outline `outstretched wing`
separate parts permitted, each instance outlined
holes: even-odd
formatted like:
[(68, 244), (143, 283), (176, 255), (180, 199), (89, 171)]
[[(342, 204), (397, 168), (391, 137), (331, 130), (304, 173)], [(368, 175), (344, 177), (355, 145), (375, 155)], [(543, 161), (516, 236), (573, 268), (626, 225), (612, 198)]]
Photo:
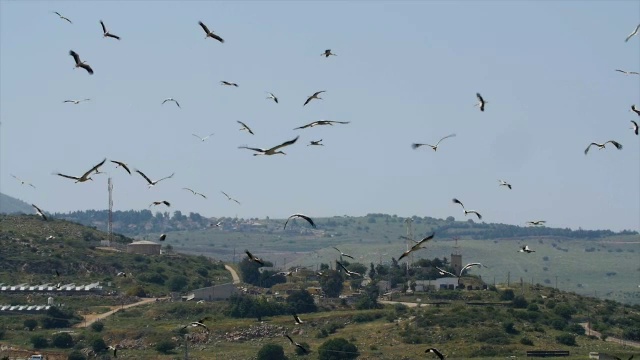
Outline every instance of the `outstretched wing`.
[(437, 270), (444, 274), (446, 274), (450, 275), (454, 277), (460, 277), (452, 273), (442, 269), (438, 267), (436, 267)]
[(253, 131), (243, 122), (241, 121), (236, 121), (240, 124), (251, 134), (254, 135)]
[(104, 24), (102, 20), (100, 20), (100, 23), (104, 34), (108, 33), (107, 32), (106, 26)]
[(609, 140), (611, 141), (607, 141), (607, 143), (610, 143), (614, 145), (617, 149), (621, 150), (623, 146), (619, 143), (613, 140)]
[(444, 137), (439, 140), (436, 145), (436, 146), (440, 145), (438, 144), (445, 139), (449, 138), (454, 137), (457, 135), (454, 133), (455, 134), (451, 134)]
[(72, 176), (66, 175), (61, 173), (57, 173), (54, 175), (56, 175), (70, 179), (77, 180), (81, 179), (80, 178)]
[(81, 178), (87, 177), (89, 175), (94, 171), (96, 171), (106, 162), (106, 158), (99, 163), (90, 169), (89, 171), (85, 172)]
[(152, 185), (153, 181), (149, 179), (146, 175), (139, 170), (136, 169), (135, 172), (136, 172), (142, 176), (150, 185), (151, 183)]
[(464, 210), (464, 206), (463, 203), (456, 198), (453, 198), (452, 201), (453, 203), (460, 204), (463, 208)]
[(199, 24), (205, 32), (205, 33), (209, 34), (211, 33), (206, 25), (201, 21), (199, 21)]
[(173, 177), (175, 173), (170, 174), (172, 175), (167, 176), (156, 181), (156, 183), (157, 183), (163, 180), (168, 179)]
[(279, 149), (293, 144), (298, 140), (299, 136), (297, 136), (297, 137), (291, 140), (285, 142), (270, 149), (270, 150), (274, 151)]
[(92, 68), (89, 65), (82, 63), (78, 65), (80, 66), (79, 67), (83, 68), (84, 69), (90, 74), (92, 75), (94, 72)]
[(71, 55), (73, 57), (76, 64), (80, 64), (81, 62), (79, 56), (75, 51), (71, 50), (69, 51), (69, 55)]
[(114, 39), (120, 40), (120, 37), (116, 35), (109, 33), (107, 33), (106, 36), (109, 37), (116, 38)]

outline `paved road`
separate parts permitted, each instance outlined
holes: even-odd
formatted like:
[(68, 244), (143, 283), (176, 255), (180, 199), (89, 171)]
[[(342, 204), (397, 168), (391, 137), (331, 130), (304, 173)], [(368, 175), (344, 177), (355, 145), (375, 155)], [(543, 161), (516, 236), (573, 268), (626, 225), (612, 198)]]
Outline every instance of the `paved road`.
[[(640, 348), (640, 343), (632, 341), (620, 339), (613, 337), (608, 336), (605, 341), (612, 342), (616, 343), (633, 347)], [(587, 336), (588, 335), (594, 335), (600, 338), (601, 334), (593, 329), (589, 329), (588, 324), (589, 323), (580, 323), (581, 326), (585, 328)]]
[(240, 279), (236, 271), (229, 265), (226, 265), (225, 263), (225, 269), (229, 271), (231, 274), (233, 279), (233, 283), (236, 284), (240, 283)]
[(122, 306), (113, 306), (109, 307), (113, 310), (100, 314), (91, 314), (83, 315), (84, 319), (81, 323), (74, 325), (74, 328), (84, 328), (89, 326), (96, 321), (101, 320), (115, 313), (121, 309), (125, 309), (145, 304), (156, 301), (156, 298), (146, 298), (138, 302)]

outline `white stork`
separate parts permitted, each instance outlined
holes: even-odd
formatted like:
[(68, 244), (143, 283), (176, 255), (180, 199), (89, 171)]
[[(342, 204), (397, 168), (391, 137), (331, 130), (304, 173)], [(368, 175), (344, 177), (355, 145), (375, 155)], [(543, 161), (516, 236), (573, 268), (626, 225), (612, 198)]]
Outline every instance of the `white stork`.
[(205, 39), (209, 37), (210, 37), (217, 40), (222, 43), (224, 43), (224, 39), (223, 39), (219, 36), (213, 33), (213, 31), (210, 31), (206, 25), (201, 21), (199, 21), (199, 24), (202, 28), (206, 34)]
[(444, 360), (444, 356), (438, 349), (434, 348), (430, 348), (426, 350), (425, 349), (425, 353), (432, 353), (436, 355), (440, 360)]
[(355, 259), (354, 257), (348, 254), (344, 253), (336, 247), (333, 247), (333, 249), (338, 250), (336, 251), (340, 252), (340, 256), (343, 257), (343, 256), (346, 257), (353, 259)]
[(207, 197), (203, 194), (195, 191), (189, 188), (185, 187), (181, 189), (187, 190), (191, 192), (192, 192), (193, 195), (198, 195), (204, 198), (205, 199), (207, 199)]
[(295, 312), (291, 315), (293, 315), (294, 319), (296, 325), (304, 323), (305, 322), (301, 320), (298, 315)]
[(89, 98), (85, 98), (87, 99), (77, 100), (66, 100), (62, 102), (65, 103), (71, 103), (76, 105), (81, 103), (82, 102), (88, 101), (92, 100)]
[(480, 221), (482, 218), (481, 214), (474, 210), (466, 210), (462, 202), (455, 198), (453, 198), (452, 201), (454, 203), (461, 205), (464, 211), (465, 216), (470, 213), (471, 213), (475, 214), (478, 218)]
[(289, 221), (294, 218), (300, 218), (305, 220), (314, 228), (316, 228), (316, 226), (312, 219), (309, 217), (303, 214), (302, 214), (297, 213), (290, 216), (289, 216), (284, 225), (283, 230), (287, 228), (286, 227)]
[(120, 40), (120, 37), (116, 35), (110, 33), (107, 29), (103, 21), (101, 19), (100, 22), (103, 32), (103, 37), (110, 37), (115, 39)]
[(53, 13), (59, 16), (59, 18), (65, 20), (71, 24), (73, 24), (71, 20), (57, 12), (54, 11)]
[(356, 276), (362, 276), (362, 274), (348, 270), (343, 264), (338, 261), (336, 261), (336, 264), (340, 266), (340, 268), (342, 268), (347, 276), (347, 277)]
[(589, 145), (584, 151), (584, 153), (586, 156), (589, 150), (592, 145), (598, 147), (600, 151), (601, 150), (604, 149), (607, 143), (611, 143), (613, 145), (619, 150), (620, 150), (624, 147), (621, 144), (613, 140), (609, 140), (609, 141), (602, 143), (603, 144), (593, 142), (589, 144)]
[(500, 184), (498, 185), (501, 186), (505, 186), (509, 188), (510, 189), (512, 189), (512, 185), (503, 180), (499, 180), (501, 179), (498, 180)]
[(309, 128), (310, 127), (320, 126), (327, 125), (333, 126), (333, 124), (349, 124), (350, 122), (337, 121), (323, 120), (318, 120), (302, 126), (300, 127), (294, 128), (293, 130)]
[(85, 69), (91, 76), (94, 72), (93, 69), (87, 64), (83, 61), (81, 61), (79, 56), (75, 51), (71, 50), (70, 49), (69, 54), (74, 58), (75, 64), (74, 70), (76, 68), (81, 68)]
[(332, 50), (330, 49), (326, 49), (321, 55), (321, 56), (325, 56), (327, 58), (330, 56), (338, 56), (330, 51)]
[(638, 109), (634, 106), (636, 105), (634, 103), (631, 107), (631, 110), (639, 116), (640, 116), (640, 109)]
[(625, 40), (625, 42), (629, 42), (627, 41), (632, 37), (637, 34), (640, 28), (640, 23), (634, 30), (634, 31), (627, 36)]
[(412, 252), (421, 249), (423, 244), (429, 241), (434, 238), (435, 234), (435, 232), (430, 235), (417, 242), (417, 243), (413, 245), (410, 249), (406, 251), (399, 257), (397, 261), (399, 261), (410, 254)]
[(318, 95), (327, 91), (318, 91), (313, 94), (314, 95), (309, 96), (303, 105), (304, 106), (308, 104), (311, 100), (316, 99), (322, 100), (321, 96), (320, 98)]
[(238, 84), (236, 83), (234, 83), (226, 81), (220, 81), (221, 85), (230, 86), (238, 87)]
[(307, 354), (309, 351), (300, 344), (296, 342), (287, 334), (284, 335), (288, 338), (292, 345), (293, 345), (297, 347), (302, 350), (304, 354)]
[(487, 267), (479, 263), (469, 263), (463, 267), (457, 275), (453, 273), (449, 272), (438, 267), (435, 268), (439, 271), (441, 275), (447, 274), (458, 278), (462, 277), (463, 272), (468, 269), (474, 266)]
[(520, 250), (519, 248), (518, 252), (529, 253), (535, 252), (536, 251), (531, 249), (527, 246), (529, 245), (527, 245), (523, 246)]
[(249, 261), (255, 262), (263, 266), (265, 266), (264, 261), (261, 259), (255, 256), (250, 252), (247, 250), (245, 250), (245, 252), (247, 255), (249, 259)]
[(171, 206), (169, 202), (165, 200), (161, 200), (163, 201), (153, 201), (149, 206), (149, 207), (154, 206), (165, 204), (168, 208), (169, 207)]
[(175, 173), (173, 173), (170, 175), (155, 181), (153, 181), (143, 173), (139, 170), (136, 169), (135, 172), (136, 172), (142, 176), (148, 183), (148, 187), (150, 188), (154, 186), (158, 183), (163, 180), (168, 179), (173, 177)]
[(618, 69), (617, 69), (614, 71), (620, 72), (626, 75), (640, 75), (640, 73), (638, 72), (630, 71), (626, 71)]
[(32, 204), (32, 207), (36, 210), (36, 214), (41, 217), (46, 221), (48, 220), (46, 216), (42, 210), (37, 206), (34, 204)]
[(485, 101), (481, 95), (479, 94), (481, 93), (476, 93), (476, 96), (478, 100), (478, 103), (475, 104), (475, 106), (478, 106), (483, 113), (484, 111), (486, 102), (487, 104), (488, 102), (489, 101)]
[(223, 191), (220, 192), (225, 196), (226, 196), (229, 201), (233, 201), (237, 203), (239, 205), (241, 205), (241, 203), (237, 200), (231, 197), (226, 193)]
[(537, 220), (533, 221), (529, 221), (528, 220), (527, 225), (534, 226), (544, 225), (547, 222), (544, 220)]
[(84, 173), (81, 177), (76, 177), (63, 174), (59, 173), (55, 173), (55, 176), (56, 175), (70, 179), (76, 180), (76, 183), (80, 182), (84, 182), (90, 180), (94, 180), (89, 176), (92, 172), (101, 173), (97, 170), (106, 162), (106, 157), (105, 159), (93, 167), (88, 171)]
[(309, 144), (306, 146), (323, 146), (325, 145), (320, 142), (324, 141), (321, 139), (319, 140), (311, 140)]
[(117, 164), (116, 168), (117, 168), (121, 167), (131, 175), (131, 172), (129, 168), (126, 163), (114, 160), (109, 160), (113, 163)]
[(257, 152), (254, 156), (261, 155), (270, 155), (281, 154), (285, 155), (287, 154), (282, 151), (277, 150), (279, 149), (293, 144), (298, 140), (299, 136), (297, 136), (297, 137), (291, 140), (285, 142), (281, 144), (268, 149), (257, 148), (253, 148), (245, 146), (241, 146), (238, 148), (243, 149), (248, 149)]
[(266, 99), (271, 99), (276, 103), (278, 103), (278, 99), (273, 93), (269, 92), (266, 93), (269, 95)]
[(243, 126), (238, 130), (242, 131), (246, 131), (252, 135), (254, 135), (253, 131), (243, 122), (241, 121), (236, 121)]
[(162, 105), (167, 102), (170, 101), (174, 102), (180, 109), (181, 107), (178, 101), (173, 98), (167, 98), (163, 100)]
[(201, 140), (202, 142), (206, 141), (209, 138), (215, 134), (213, 133), (210, 134), (204, 137), (200, 137), (200, 136), (196, 134), (191, 134)]
[(451, 134), (442, 138), (434, 145), (418, 143), (413, 143), (412, 146), (413, 149), (416, 149), (422, 146), (427, 146), (431, 147), (434, 151), (437, 151), (438, 145), (439, 147), (440, 142), (448, 138), (454, 137), (457, 135), (455, 134)]
[(34, 188), (35, 189), (36, 187), (32, 184), (26, 181), (19, 178), (12, 174), (10, 174), (10, 175), (21, 183), (21, 185), (25, 185), (26, 184)]
[(636, 121), (632, 120), (630, 121), (632, 124), (631, 130), (632, 129), (633, 129), (636, 136), (637, 135), (639, 134), (639, 127)]

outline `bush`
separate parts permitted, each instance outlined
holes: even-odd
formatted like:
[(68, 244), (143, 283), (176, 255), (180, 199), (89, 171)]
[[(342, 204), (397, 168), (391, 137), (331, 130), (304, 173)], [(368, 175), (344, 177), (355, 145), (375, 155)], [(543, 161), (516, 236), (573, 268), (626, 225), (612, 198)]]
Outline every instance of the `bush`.
[(104, 323), (100, 322), (101, 321), (97, 321), (91, 324), (91, 329), (96, 332), (100, 332), (102, 331), (104, 327)]
[(28, 329), (29, 331), (33, 331), (37, 326), (37, 320), (33, 319), (25, 319), (23, 323), (24, 327)]
[(506, 301), (510, 301), (514, 299), (515, 295), (512, 289), (507, 289), (503, 291), (502, 291), (500, 295), (500, 300)]
[(512, 322), (507, 322), (503, 324), (503, 328), (506, 333), (511, 334), (518, 334), (518, 330), (516, 328), (515, 330), (514, 323)]
[(312, 295), (306, 290), (293, 291), (287, 298), (286, 301), (294, 312), (299, 313), (304, 313), (313, 312), (317, 311), (317, 307), (315, 303)]
[(188, 280), (185, 276), (181, 275), (176, 275), (169, 278), (169, 279), (166, 283), (170, 290), (176, 292), (182, 291), (187, 285), (188, 284)]
[(533, 346), (534, 344), (532, 340), (526, 337), (523, 337), (520, 341), (520, 343), (524, 345)]
[(556, 341), (561, 344), (570, 346), (574, 346), (576, 345), (575, 336), (572, 334), (568, 333), (564, 333), (562, 334), (561, 334), (556, 337)]
[(35, 349), (39, 349), (48, 347), (48, 339), (41, 335), (33, 335), (30, 340), (34, 348)]
[(343, 338), (335, 338), (325, 342), (318, 348), (319, 360), (345, 360), (358, 358), (359, 354), (356, 346), (347, 340)]
[(145, 290), (142, 286), (138, 285), (133, 287), (132, 287), (127, 290), (126, 295), (129, 296), (146, 297), (147, 295)]
[(96, 353), (101, 353), (107, 350), (107, 346), (105, 342), (102, 338), (97, 338), (93, 340), (91, 344), (92, 350)]
[(571, 324), (571, 325), (567, 327), (567, 331), (574, 334), (579, 335), (585, 335), (585, 328), (583, 327), (579, 324)]
[(52, 345), (58, 348), (69, 348), (73, 347), (74, 343), (73, 339), (70, 334), (66, 333), (59, 333), (55, 335), (54, 334), (52, 341)]
[(287, 358), (285, 357), (283, 347), (279, 345), (275, 344), (266, 344), (257, 352), (257, 360), (286, 360)]
[(512, 306), (515, 308), (527, 308), (528, 304), (527, 300), (522, 296), (520, 295), (518, 296), (516, 296), (512, 301)]
[(175, 345), (173, 341), (169, 340), (162, 340), (156, 344), (155, 349), (157, 351), (160, 353), (165, 354), (169, 354), (175, 349)]
[(87, 358), (79, 351), (73, 351), (68, 355), (67, 360), (86, 360)]

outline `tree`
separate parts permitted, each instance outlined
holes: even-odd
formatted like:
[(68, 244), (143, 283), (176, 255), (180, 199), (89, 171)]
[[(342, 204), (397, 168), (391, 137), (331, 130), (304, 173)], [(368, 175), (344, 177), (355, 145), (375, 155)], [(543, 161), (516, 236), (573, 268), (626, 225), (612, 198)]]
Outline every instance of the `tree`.
[(167, 285), (171, 291), (175, 291), (178, 292), (182, 290), (186, 287), (188, 283), (188, 279), (185, 276), (181, 275), (174, 275), (167, 281)]
[(73, 339), (70, 334), (66, 333), (59, 333), (55, 335), (54, 334), (52, 341), (52, 345), (58, 348), (68, 348), (73, 347), (74, 343)]
[(561, 344), (570, 346), (574, 346), (576, 345), (575, 336), (572, 334), (568, 333), (564, 333), (562, 334), (561, 334), (556, 337), (556, 341)]
[(286, 301), (294, 312), (301, 313), (315, 312), (317, 309), (313, 296), (306, 290), (293, 291), (287, 298)]
[(67, 360), (87, 360), (87, 358), (79, 351), (73, 351), (68, 355)]
[(107, 347), (106, 343), (105, 342), (102, 338), (95, 338), (91, 343), (92, 350), (96, 353), (101, 353), (106, 351)]
[(281, 345), (273, 344), (264, 344), (257, 354), (257, 360), (287, 360), (286, 356), (285, 358), (283, 347)]
[(166, 339), (158, 342), (155, 347), (155, 350), (163, 354), (169, 354), (175, 349), (175, 345), (173, 341)]
[(343, 280), (342, 275), (338, 272), (334, 270), (327, 270), (324, 276), (321, 277), (320, 282), (321, 287), (325, 295), (330, 298), (337, 298), (340, 294), (343, 288)]
[(101, 321), (97, 321), (91, 324), (91, 329), (96, 332), (100, 332), (102, 331), (104, 327), (104, 323), (100, 322)]
[(37, 326), (37, 320), (33, 319), (28, 319), (24, 320), (23, 324), (25, 328), (29, 329), (29, 331), (33, 331)]
[(515, 295), (512, 289), (505, 289), (507, 290), (502, 291), (500, 295), (500, 299), (504, 301), (509, 301), (514, 299)]
[(359, 354), (356, 346), (347, 340), (343, 338), (335, 338), (325, 342), (318, 348), (319, 360), (345, 360), (358, 358)]
[(48, 347), (48, 339), (41, 335), (33, 335), (30, 340), (34, 348), (35, 349), (39, 349)]

